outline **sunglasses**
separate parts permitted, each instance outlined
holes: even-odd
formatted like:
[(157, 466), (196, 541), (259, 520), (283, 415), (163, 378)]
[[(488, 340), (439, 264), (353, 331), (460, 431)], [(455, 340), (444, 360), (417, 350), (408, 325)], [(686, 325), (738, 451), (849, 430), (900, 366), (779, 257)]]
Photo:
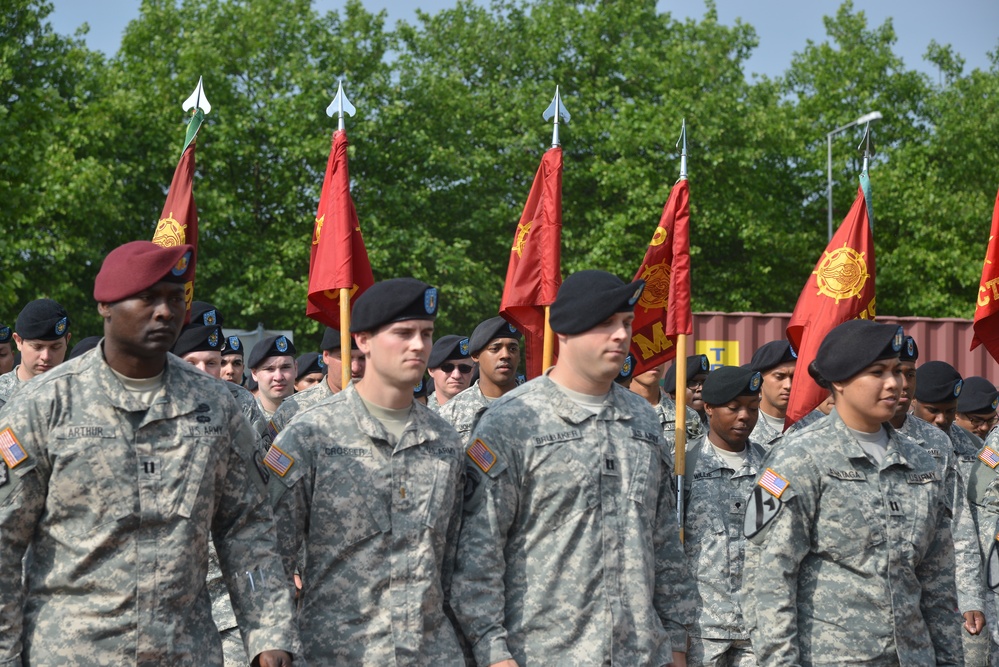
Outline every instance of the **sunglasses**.
[(469, 374), (473, 370), (473, 366), (466, 364), (456, 364), (448, 362), (441, 364), (440, 369), (447, 374), (451, 374), (457, 368), (461, 374)]

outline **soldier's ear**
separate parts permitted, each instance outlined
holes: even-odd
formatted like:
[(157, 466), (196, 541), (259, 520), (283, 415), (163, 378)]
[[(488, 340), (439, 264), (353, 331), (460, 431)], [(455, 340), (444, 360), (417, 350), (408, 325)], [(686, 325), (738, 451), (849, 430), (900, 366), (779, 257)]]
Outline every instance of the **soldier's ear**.
[(103, 319), (108, 319), (110, 316), (110, 308), (109, 304), (100, 301), (97, 305), (98, 312)]

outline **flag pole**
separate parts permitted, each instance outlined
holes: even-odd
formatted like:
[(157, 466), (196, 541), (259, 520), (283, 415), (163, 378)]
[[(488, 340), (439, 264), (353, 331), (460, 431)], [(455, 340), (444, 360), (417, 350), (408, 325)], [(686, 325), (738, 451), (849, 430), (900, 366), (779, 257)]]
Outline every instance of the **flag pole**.
[[(346, 388), (351, 377), (350, 351), (351, 347), (350, 324), (350, 288), (339, 288), (340, 325), (341, 382), (341, 388)], [(344, 93), (341, 76), (338, 80), (338, 89), (336, 94), (326, 110), (327, 116), (332, 117), (336, 114), (338, 118), (337, 131), (345, 131), (344, 113), (352, 116), (356, 113), (356, 109), (350, 102)]]
[[(675, 390), (676, 394), (675, 445), (675, 470), (677, 482), (677, 519), (680, 542), (684, 542), (685, 490), (686, 419), (686, 380), (687, 334), (677, 334), (676, 356), (674, 361), (676, 379)], [(681, 156), (679, 181), (687, 180), (687, 156), (685, 118), (682, 120), (681, 134), (676, 145), (681, 148)]]
[[(570, 115), (561, 100), (559, 87), (557, 84), (554, 98), (543, 114), (543, 120), (554, 118), (551, 148), (555, 148), (560, 146), (559, 126), (560, 118), (567, 123), (570, 121)], [(550, 325), (550, 304), (545, 304), (544, 309), (544, 330), (543, 343), (542, 370), (548, 369), (553, 364), (554, 348), (554, 334)]]
[(860, 178), (861, 185), (864, 195), (868, 215), (869, 223), (872, 233), (874, 228), (874, 221), (873, 212), (871, 204), (871, 192), (868, 171), (871, 152), (871, 131), (870, 120), (866, 124), (863, 139), (857, 149), (864, 148), (862, 167)]

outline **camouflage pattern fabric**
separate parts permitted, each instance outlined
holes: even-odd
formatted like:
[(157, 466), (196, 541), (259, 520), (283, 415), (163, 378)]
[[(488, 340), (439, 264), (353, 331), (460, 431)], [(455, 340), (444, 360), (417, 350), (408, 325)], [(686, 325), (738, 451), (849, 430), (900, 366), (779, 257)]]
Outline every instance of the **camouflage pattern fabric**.
[(294, 394), (283, 401), (270, 421), (275, 435), (285, 428), (290, 421), (300, 412), (334, 395), (334, 393), (330, 387), (325, 376), (323, 380), (303, 391)]
[(959, 665), (963, 664), (954, 575), (954, 559), (949, 492), (935, 459), (917, 443), (887, 426), (889, 439), (883, 462), (878, 466), (866, 454), (834, 409), (830, 416), (789, 437), (769, 452), (764, 472), (748, 501), (746, 533), (751, 543), (747, 546), (746, 597), (744, 608), (757, 658), (761, 665)]
[(446, 421), (453, 426), (461, 438), (463, 443), (467, 441), (476, 418), (480, 411), (488, 407), (491, 402), (484, 397), (477, 381), (468, 388), (462, 391), (440, 408), (438, 414)]
[[(220, 636), (213, 621), (206, 585), (208, 542), (212, 534), (249, 656), (277, 647), (298, 654), (290, 594), (279, 582), (281, 569), (264, 479), (252, 461), (255, 438), (232, 398), (207, 376), (171, 354), (167, 358), (162, 393), (148, 408), (122, 386), (100, 354), (88, 354), (59, 366), (27, 384), (5, 408), (0, 419), (0, 440), (17, 439), (16, 456), (24, 458), (8, 472), (0, 489), (0, 613), (0, 664), (49, 665), (161, 664), (220, 667), (223, 663)], [(26, 585), (21, 585), (22, 559), (25, 553)]]
[(466, 451), (469, 457), (466, 505), (453, 587), (454, 608), (480, 666), (513, 657), (520, 665), (665, 665), (672, 661), (671, 650), (686, 651), (685, 629), (693, 614), (693, 591), (679, 539), (662, 428), (648, 402), (615, 384), (598, 416), (576, 404), (544, 375), (498, 398), (479, 418)]
[[(670, 466), (672, 470), (672, 458), (675, 453), (676, 407), (675, 401), (665, 392), (661, 392), (660, 402), (654, 408), (664, 435), (664, 443), (671, 456)], [(685, 431), (686, 429), (687, 443), (706, 433), (699, 416), (691, 407), (685, 405), (686, 421)]]
[(426, 407), (430, 410), (435, 413), (439, 413), (443, 406), (439, 404), (436, 395), (436, 391), (430, 393), (427, 397), (427, 402)]
[(270, 483), (289, 590), (301, 543), (306, 549), (299, 626), (308, 665), (465, 665), (451, 619), (448, 599), (460, 521), (463, 481), (463, 448), (457, 435), (448, 424), (414, 400), (410, 421), (398, 443), (368, 411), (352, 386), (300, 413), (276, 436), (271, 455), (279, 463)]
[(798, 421), (794, 423), (784, 432), (779, 432), (772, 428), (761, 415), (750, 437), (751, 441), (755, 442), (763, 448), (765, 452), (769, 452), (773, 447), (785, 437), (791, 434), (801, 430), (810, 425), (826, 415), (817, 410), (813, 410)]
[(684, 549), (696, 588), (697, 600), (694, 622), (688, 630), (692, 637), (731, 640), (749, 640), (738, 599), (744, 570), (745, 539), (743, 533), (747, 499), (753, 487), (765, 455), (763, 447), (749, 441), (747, 456), (740, 470), (732, 470), (724, 459), (718, 455), (706, 436), (700, 436), (687, 445), (687, 461), (694, 463), (687, 471), (685, 533)]
[(17, 370), (19, 366), (15, 366), (10, 372), (0, 375), (0, 407), (4, 406), (18, 389), (22, 383), (17, 376)]

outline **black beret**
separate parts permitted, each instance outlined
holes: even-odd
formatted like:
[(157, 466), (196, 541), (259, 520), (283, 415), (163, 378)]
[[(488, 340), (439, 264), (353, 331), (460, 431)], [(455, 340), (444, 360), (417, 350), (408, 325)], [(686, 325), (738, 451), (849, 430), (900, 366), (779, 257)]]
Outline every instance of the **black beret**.
[(15, 325), (15, 332), (23, 339), (46, 340), (54, 340), (62, 337), (69, 331), (70, 321), (67, 313), (61, 305), (50, 299), (37, 299), (26, 304), (17, 317)]
[(184, 244), (175, 246), (163, 247), (149, 241), (132, 241), (112, 250), (105, 258), (95, 281), (93, 295), (98, 302), (111, 303), (123, 300), (151, 287), (158, 282), (184, 283), (194, 278), (195, 254), (193, 246)]
[(493, 340), (499, 338), (521, 339), (522, 333), (500, 316), (497, 316), (486, 320), (477, 325), (469, 339), (469, 350), (471, 354), (476, 354), (486, 347)]
[(258, 389), (258, 382), (253, 379), (252, 375), (248, 376), (246, 379), (244, 387), (245, 386), (247, 390), (252, 392)]
[(918, 358), (918, 347), (916, 344), (914, 339), (910, 336), (905, 336), (904, 342), (899, 355), (901, 361), (906, 362), (915, 362)]
[(436, 369), (443, 363), (450, 359), (468, 359), (470, 354), (469, 338), (458, 335), (446, 335), (437, 340), (434, 344), (428, 362), (428, 368), (432, 369)]
[(425, 375), (414, 389), (413, 393), (415, 398), (419, 398), (428, 396), (432, 386), (432, 382)]
[(939, 361), (929, 361), (916, 368), (916, 389), (913, 398), (924, 403), (944, 403), (952, 401), (958, 398), (962, 392), (963, 386), (963, 381), (959, 372), (947, 362)]
[(315, 352), (307, 352), (300, 356), (297, 360), (298, 371), (296, 377), (296, 381), (309, 374), (314, 373), (326, 373), (326, 366), (322, 359), (321, 355)]
[[(689, 381), (693, 376), (703, 373), (709, 373), (710, 368), (710, 364), (707, 356), (702, 354), (688, 356), (686, 360), (686, 376)], [(668, 393), (672, 393), (675, 391), (676, 377), (676, 363), (675, 361), (666, 372), (664, 376), (663, 385)]]
[(603, 322), (617, 312), (631, 312), (641, 295), (645, 284), (645, 280), (638, 280), (627, 284), (615, 275), (600, 270), (584, 270), (572, 274), (563, 282), (551, 307), (549, 320), (552, 330), (560, 334), (569, 335), (582, 333)]
[(244, 347), (241, 340), (238, 336), (227, 336), (223, 342), (222, 351), (223, 356), (235, 355), (244, 356)]
[(67, 356), (67, 361), (78, 357), (87, 352), (97, 347), (102, 338), (101, 336), (90, 336), (82, 339), (75, 344)]
[(958, 399), (957, 410), (962, 413), (969, 414), (983, 414), (995, 412), (999, 404), (999, 392), (989, 380), (980, 376), (972, 376), (965, 379)]
[(738, 396), (755, 396), (759, 394), (762, 379), (760, 372), (748, 366), (724, 366), (711, 372), (705, 380), (700, 397), (706, 404), (715, 405), (723, 405), (733, 400)]
[(855, 319), (841, 324), (831, 330), (824, 338), (808, 371), (820, 386), (826, 383), (843, 381), (852, 377), (874, 362), (883, 359), (898, 358), (904, 339), (904, 332), (901, 326), (877, 323), (869, 320)]
[(753, 370), (764, 373), (781, 364), (789, 362), (796, 362), (797, 356), (787, 340), (775, 340), (767, 343), (757, 349), (753, 355), (749, 365)]
[(246, 365), (252, 369), (256, 369), (262, 362), (268, 358), (278, 356), (290, 356), (294, 357), (297, 353), (293, 342), (283, 335), (277, 335), (264, 338), (255, 345), (246, 361)]
[(366, 331), (373, 331), (387, 324), (407, 320), (431, 320), (435, 319), (439, 303), (437, 289), (419, 280), (407, 277), (391, 279), (375, 283), (357, 298), (353, 306), (350, 331), (354, 333)]
[(615, 379), (615, 381), (625, 386), (628, 386), (633, 375), (635, 366), (633, 356), (629, 353), (625, 358), (620, 371)]
[(12, 329), (8, 326), (0, 326), (0, 344), (9, 343), (12, 337)]
[[(339, 330), (327, 327), (322, 340), (320, 349), (331, 352), (341, 348), (341, 333)], [(351, 349), (358, 349), (356, 342), (351, 335), (351, 343), (350, 345)]]
[(173, 347), (172, 352), (179, 357), (192, 352), (207, 351), (214, 351), (221, 352), (224, 341), (220, 326), (206, 326), (199, 324), (189, 324), (184, 327)]
[(224, 324), (223, 317), (212, 304), (201, 301), (192, 301), (190, 312), (190, 324), (198, 324), (206, 326), (212, 326), (216, 325), (221, 326)]

